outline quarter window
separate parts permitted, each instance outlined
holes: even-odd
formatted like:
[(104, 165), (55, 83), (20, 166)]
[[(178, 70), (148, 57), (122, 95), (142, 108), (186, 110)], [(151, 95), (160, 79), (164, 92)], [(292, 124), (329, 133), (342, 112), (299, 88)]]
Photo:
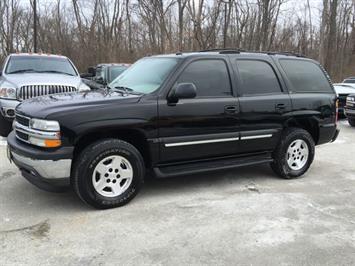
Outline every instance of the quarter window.
[(228, 71), (227, 66), (223, 60), (201, 60), (195, 61), (191, 63), (185, 68), (183, 72), (177, 80), (177, 84), (182, 83), (192, 83), (196, 86), (197, 92), (197, 97), (220, 97), (232, 94), (230, 80)]
[(272, 67), (267, 63), (262, 61), (252, 60), (237, 60), (237, 66), (241, 82), (241, 86), (240, 91), (242, 95), (268, 94), (279, 93), (281, 92), (281, 88), (277, 77)]
[(291, 88), (293, 92), (332, 92), (332, 89), (327, 79), (325, 74), (318, 65), (310, 61), (300, 60), (293, 60), (281, 59), (280, 63), (285, 72), (287, 77), (291, 84)]

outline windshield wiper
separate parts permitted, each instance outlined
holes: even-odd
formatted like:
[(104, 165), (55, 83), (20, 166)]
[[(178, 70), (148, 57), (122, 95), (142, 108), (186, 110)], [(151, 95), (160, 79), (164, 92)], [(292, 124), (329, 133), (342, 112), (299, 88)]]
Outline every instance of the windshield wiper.
[(37, 71), (40, 73), (55, 73), (68, 75), (72, 76), (76, 76), (75, 75), (65, 72), (53, 70), (46, 70), (42, 71)]
[(109, 89), (114, 89), (116, 91), (123, 92), (129, 94), (131, 94), (140, 95), (144, 93), (138, 92), (128, 87), (122, 86), (116, 86), (113, 88), (112, 88), (108, 86)]
[(22, 69), (20, 70), (13, 71), (11, 72), (6, 73), (9, 74), (14, 74), (19, 73), (34, 72), (39, 72), (33, 69)]

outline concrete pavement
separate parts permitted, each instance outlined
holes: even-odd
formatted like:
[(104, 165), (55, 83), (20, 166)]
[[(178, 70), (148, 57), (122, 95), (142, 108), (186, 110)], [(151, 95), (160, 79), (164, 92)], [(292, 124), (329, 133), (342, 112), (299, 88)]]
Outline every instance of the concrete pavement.
[(283, 180), (275, 176), (268, 166), (247, 167), (230, 171), (160, 180), (148, 180), (142, 192), (129, 204), (121, 208), (102, 211), (93, 210), (81, 202), (72, 191), (59, 195), (39, 190), (21, 177), (18, 170), (6, 160), (5, 143), (0, 140), (0, 265), (138, 265), (147, 264), (170, 265), (222, 265), (348, 265), (355, 264), (355, 128), (351, 128), (346, 121), (340, 121), (341, 134), (336, 142), (317, 147), (315, 160), (309, 172), (302, 178), (291, 180)]

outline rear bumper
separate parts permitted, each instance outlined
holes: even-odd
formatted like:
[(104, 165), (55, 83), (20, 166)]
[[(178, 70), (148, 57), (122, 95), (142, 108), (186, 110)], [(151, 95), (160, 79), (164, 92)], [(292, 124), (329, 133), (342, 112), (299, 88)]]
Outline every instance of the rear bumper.
[(337, 138), (340, 132), (339, 128), (338, 130), (337, 128), (331, 141), (332, 142), (334, 142)]
[(8, 153), (10, 161), (13, 161), (20, 170), (23, 176), (31, 183), (42, 189), (53, 192), (59, 192), (65, 190), (70, 184), (70, 176), (72, 160), (73, 148), (69, 147), (61, 148), (54, 151), (49, 151), (38, 149), (27, 144), (23, 143), (16, 139), (14, 132), (11, 132), (7, 139), (9, 151)]

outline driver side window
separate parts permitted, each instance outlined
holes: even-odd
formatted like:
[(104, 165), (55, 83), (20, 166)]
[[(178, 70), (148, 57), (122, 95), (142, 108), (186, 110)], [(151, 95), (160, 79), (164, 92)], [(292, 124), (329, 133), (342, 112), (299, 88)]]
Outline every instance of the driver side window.
[(192, 83), (196, 86), (197, 92), (197, 97), (223, 97), (232, 95), (231, 88), (230, 79), (226, 63), (222, 60), (214, 59), (206, 59), (204, 60), (198, 60), (191, 63), (186, 67), (180, 76), (177, 80), (176, 84), (183, 83)]

